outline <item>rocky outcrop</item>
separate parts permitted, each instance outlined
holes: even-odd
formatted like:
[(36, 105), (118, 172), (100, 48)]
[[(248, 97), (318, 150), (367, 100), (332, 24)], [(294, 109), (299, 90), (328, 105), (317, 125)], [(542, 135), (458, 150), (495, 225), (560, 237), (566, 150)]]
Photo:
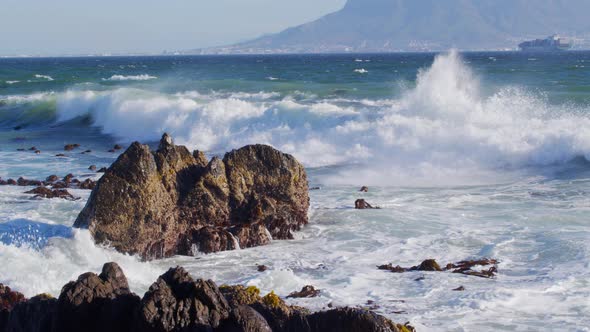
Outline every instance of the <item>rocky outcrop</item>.
[(288, 305), (273, 292), (261, 298), (259, 289), (254, 287), (224, 286), (220, 288), (211, 280), (195, 280), (182, 268), (178, 267), (169, 270), (154, 283), (141, 299), (129, 291), (126, 277), (116, 263), (106, 263), (100, 275), (86, 273), (64, 286), (58, 300), (46, 295), (40, 295), (27, 300), (23, 300), (0, 312), (0, 332), (124, 331), (133, 332), (147, 331), (158, 332), (185, 331), (240, 332), (291, 331), (316, 332), (385, 332), (410, 331), (411, 327), (394, 323), (384, 317), (363, 309), (341, 308), (312, 313), (303, 308)]
[(124, 152), (97, 183), (85, 207), (76, 220), (74, 227), (88, 228), (97, 243), (108, 243), (121, 252), (140, 255), (145, 259), (160, 258), (178, 254), (191, 255), (197, 252), (213, 252), (264, 245), (275, 239), (292, 239), (292, 233), (307, 223), (307, 212), (309, 205), (307, 177), (303, 166), (291, 156), (264, 145), (252, 145), (227, 153), (223, 159), (215, 158), (208, 161), (202, 152), (196, 151), (191, 154), (186, 147), (174, 145), (170, 136), (165, 134), (161, 139), (158, 149), (152, 152), (148, 146), (135, 142)]

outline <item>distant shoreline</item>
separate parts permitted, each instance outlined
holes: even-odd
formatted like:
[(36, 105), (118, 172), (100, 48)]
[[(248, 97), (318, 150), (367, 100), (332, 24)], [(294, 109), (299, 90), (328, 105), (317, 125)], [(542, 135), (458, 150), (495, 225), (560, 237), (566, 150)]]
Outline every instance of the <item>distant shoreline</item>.
[[(337, 52), (315, 53), (223, 53), (215, 54), (211, 53), (205, 54), (192, 53), (174, 54), (120, 54), (112, 55), (96, 54), (86, 55), (82, 54), (78, 55), (0, 55), (0, 61), (4, 59), (36, 59), (59, 58), (116, 58), (139, 57), (230, 57), (275, 56), (279, 57), (284, 56), (344, 56), (367, 55), (420, 54), (438, 54), (447, 52), (450, 50), (439, 50), (435, 51), (410, 51), (388, 52)], [(475, 54), (479, 53), (484, 54), (500, 53), (505, 54), (515, 53), (530, 54), (558, 54), (579, 53), (590, 52), (590, 48), (573, 50), (558, 52), (530, 51), (510, 50), (459, 50), (459, 53), (466, 54)]]

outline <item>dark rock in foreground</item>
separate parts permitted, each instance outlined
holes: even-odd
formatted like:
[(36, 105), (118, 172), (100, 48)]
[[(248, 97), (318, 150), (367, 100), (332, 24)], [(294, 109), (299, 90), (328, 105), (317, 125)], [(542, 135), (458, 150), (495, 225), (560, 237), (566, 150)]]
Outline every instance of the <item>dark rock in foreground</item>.
[[(64, 286), (58, 300), (46, 295), (39, 295), (26, 301), (22, 299), (15, 302), (5, 310), (0, 310), (0, 332), (69, 332), (79, 331), (102, 332), (106, 331), (127, 332), (209, 331), (213, 332), (256, 331), (349, 332), (382, 332), (413, 331), (409, 325), (396, 324), (382, 316), (366, 310), (351, 308), (340, 308), (327, 311), (312, 313), (303, 308), (288, 305), (273, 292), (261, 298), (259, 289), (254, 287), (224, 286), (220, 288), (211, 280), (194, 280), (183, 268), (177, 267), (160, 276), (141, 299), (130, 291), (125, 275), (116, 263), (106, 263), (100, 275), (86, 273)], [(0, 298), (4, 288), (0, 287)]]
[(196, 151), (192, 155), (186, 147), (174, 145), (170, 137), (165, 133), (156, 151), (152, 152), (148, 146), (135, 142), (123, 153), (98, 182), (85, 207), (76, 220), (74, 227), (88, 228), (97, 243), (108, 243), (121, 252), (141, 255), (145, 260), (176, 255), (192, 255), (199, 251), (207, 253), (268, 244), (271, 239), (292, 239), (292, 231), (297, 231), (308, 222), (307, 215), (309, 204), (307, 177), (303, 166), (291, 156), (264, 145), (252, 145), (227, 153), (223, 159), (214, 158), (208, 162), (202, 152)]
[(24, 295), (18, 292), (13, 291), (10, 287), (0, 284), (0, 310), (10, 310), (17, 304), (24, 301), (25, 299)]

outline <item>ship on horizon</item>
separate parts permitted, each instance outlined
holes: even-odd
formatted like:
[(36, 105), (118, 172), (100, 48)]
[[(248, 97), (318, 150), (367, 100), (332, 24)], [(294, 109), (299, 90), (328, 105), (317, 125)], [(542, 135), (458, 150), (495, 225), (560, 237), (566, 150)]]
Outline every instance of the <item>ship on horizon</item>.
[(530, 52), (552, 52), (567, 51), (573, 47), (573, 43), (570, 39), (563, 38), (557, 35), (553, 35), (545, 39), (537, 39), (530, 41), (526, 41), (518, 45), (521, 51)]

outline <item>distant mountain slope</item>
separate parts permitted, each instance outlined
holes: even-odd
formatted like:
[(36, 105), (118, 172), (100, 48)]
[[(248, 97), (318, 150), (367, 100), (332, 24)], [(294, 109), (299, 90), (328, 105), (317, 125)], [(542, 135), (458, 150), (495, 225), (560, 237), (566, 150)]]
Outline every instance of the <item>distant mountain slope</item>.
[(455, 47), (462, 49), (492, 49), (514, 47), (523, 38), (542, 37), (555, 33), (571, 36), (583, 37), (590, 35), (590, 0), (349, 0), (342, 10), (325, 16), (315, 21), (285, 30), (277, 34), (265, 36), (251, 41), (223, 48), (210, 49), (211, 52), (245, 53), (290, 52), (339, 52), (354, 51), (358, 52), (414, 50), (437, 50)]

